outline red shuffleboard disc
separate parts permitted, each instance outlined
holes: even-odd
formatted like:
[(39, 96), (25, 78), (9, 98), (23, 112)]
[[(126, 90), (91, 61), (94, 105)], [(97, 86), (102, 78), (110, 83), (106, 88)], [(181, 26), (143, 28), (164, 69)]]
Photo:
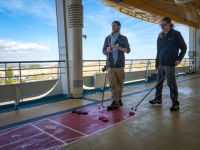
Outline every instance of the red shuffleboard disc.
[(129, 115), (135, 115), (135, 112), (129, 112)]
[(107, 118), (103, 118), (102, 121), (103, 122), (108, 122), (108, 119)]
[(100, 120), (104, 119), (105, 117), (104, 116), (100, 116), (99, 119)]

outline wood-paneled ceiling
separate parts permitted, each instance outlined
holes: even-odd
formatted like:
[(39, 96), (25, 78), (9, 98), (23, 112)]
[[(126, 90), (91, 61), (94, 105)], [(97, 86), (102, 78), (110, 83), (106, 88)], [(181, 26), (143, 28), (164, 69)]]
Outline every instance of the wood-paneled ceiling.
[[(102, 2), (118, 11), (127, 15), (147, 21), (155, 23), (159, 23), (160, 19), (165, 16), (167, 16), (171, 18), (175, 23), (179, 23), (194, 27), (195, 28), (200, 28), (200, 0), (102, 0)], [(181, 3), (176, 3), (175, 1), (179, 2)]]

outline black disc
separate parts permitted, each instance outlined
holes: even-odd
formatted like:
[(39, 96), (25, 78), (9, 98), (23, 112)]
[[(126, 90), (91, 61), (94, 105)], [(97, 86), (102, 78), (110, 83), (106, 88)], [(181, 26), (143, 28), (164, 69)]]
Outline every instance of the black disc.
[(87, 112), (83, 112), (83, 115), (87, 115), (89, 113)]
[(77, 111), (77, 114), (82, 114), (82, 112), (81, 111)]
[(75, 110), (73, 110), (72, 113), (77, 113), (77, 111)]

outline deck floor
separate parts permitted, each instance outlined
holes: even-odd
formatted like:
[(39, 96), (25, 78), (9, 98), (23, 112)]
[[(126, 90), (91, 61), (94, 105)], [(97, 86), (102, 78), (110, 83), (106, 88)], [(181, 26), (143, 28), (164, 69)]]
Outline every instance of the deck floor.
[[(156, 82), (131, 86), (125, 86), (123, 94), (123, 99), (124, 105), (120, 110), (116, 111), (108, 112), (104, 110), (99, 110), (97, 106), (101, 99), (102, 93), (91, 94), (79, 99), (74, 100), (72, 99), (43, 105), (25, 109), (18, 110), (0, 114), (0, 150), (7, 149), (30, 149), (30, 146), (36, 146), (35, 149), (41, 149), (45, 142), (48, 146), (42, 148), (45, 149), (80, 150), (122, 150), (120, 149), (128, 150), (184, 150), (198, 150), (200, 146), (200, 106), (200, 94), (199, 90), (200, 78), (199, 74), (192, 75), (180, 77), (178, 77), (177, 81), (179, 92), (180, 110), (177, 112), (170, 112), (171, 101), (169, 95), (169, 88), (164, 85), (163, 94), (163, 105), (151, 105), (147, 102), (154, 97), (154, 90), (138, 108), (138, 113), (134, 116), (129, 116), (128, 113), (148, 92), (155, 84)], [(70, 113), (73, 108), (88, 110), (89, 114), (85, 116)], [(106, 123), (103, 123), (98, 120), (98, 116), (102, 115), (102, 113), (110, 120)], [(110, 93), (108, 90), (105, 94), (105, 105), (110, 105)], [(19, 133), (24, 133), (22, 138)], [(22, 143), (20, 144), (16, 145), (16, 143)]]

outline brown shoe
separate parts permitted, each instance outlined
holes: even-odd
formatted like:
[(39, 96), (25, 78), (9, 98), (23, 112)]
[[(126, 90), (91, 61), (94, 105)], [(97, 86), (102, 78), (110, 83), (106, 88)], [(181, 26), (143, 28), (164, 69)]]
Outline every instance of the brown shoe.
[(178, 111), (179, 109), (179, 101), (173, 101), (172, 106), (170, 109), (170, 111)]
[(108, 110), (118, 109), (119, 107), (119, 103), (114, 101), (113, 101), (111, 105), (107, 107), (107, 111)]
[(162, 104), (162, 99), (155, 99), (157, 98), (154, 99), (149, 101), (150, 104)]
[(122, 100), (119, 100), (119, 106), (123, 106)]

